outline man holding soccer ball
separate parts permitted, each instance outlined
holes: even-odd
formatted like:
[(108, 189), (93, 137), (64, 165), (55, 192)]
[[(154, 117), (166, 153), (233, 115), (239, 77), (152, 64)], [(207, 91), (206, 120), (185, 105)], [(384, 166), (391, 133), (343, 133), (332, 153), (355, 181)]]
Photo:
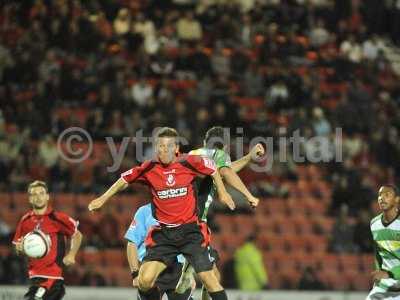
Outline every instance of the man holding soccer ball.
[[(32, 210), (25, 214), (18, 223), (13, 243), (18, 254), (27, 256), (29, 260), (28, 269), (28, 274), (31, 281), (31, 285), (28, 292), (24, 295), (24, 300), (57, 300), (62, 299), (65, 293), (64, 280), (62, 274), (62, 269), (63, 265), (68, 266), (73, 265), (82, 240), (82, 235), (77, 228), (79, 223), (64, 213), (53, 210), (49, 205), (49, 196), (46, 183), (41, 181), (35, 181), (28, 186), (29, 203), (32, 205)], [(65, 254), (65, 242), (67, 237), (70, 241), (70, 248), (67, 254)]]

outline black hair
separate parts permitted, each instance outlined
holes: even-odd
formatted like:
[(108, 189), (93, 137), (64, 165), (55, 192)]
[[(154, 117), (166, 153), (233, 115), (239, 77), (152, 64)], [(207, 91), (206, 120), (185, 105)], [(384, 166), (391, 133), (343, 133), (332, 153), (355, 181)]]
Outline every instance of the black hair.
[(395, 196), (398, 196), (399, 194), (399, 189), (393, 184), (385, 184), (381, 186), (383, 187), (387, 187), (392, 189), (395, 194)]
[(212, 149), (216, 148), (222, 150), (227, 143), (228, 137), (224, 128), (220, 126), (214, 126), (207, 131), (205, 136), (204, 143), (206, 148)]

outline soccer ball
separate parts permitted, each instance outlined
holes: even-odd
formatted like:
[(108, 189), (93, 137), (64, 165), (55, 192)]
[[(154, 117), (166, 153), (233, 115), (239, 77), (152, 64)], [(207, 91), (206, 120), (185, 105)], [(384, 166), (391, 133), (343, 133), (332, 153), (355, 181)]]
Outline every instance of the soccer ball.
[(24, 237), (23, 242), (23, 250), (26, 255), (31, 258), (42, 258), (48, 254), (50, 250), (51, 245), (51, 241), (49, 236), (41, 231), (36, 230), (29, 233)]

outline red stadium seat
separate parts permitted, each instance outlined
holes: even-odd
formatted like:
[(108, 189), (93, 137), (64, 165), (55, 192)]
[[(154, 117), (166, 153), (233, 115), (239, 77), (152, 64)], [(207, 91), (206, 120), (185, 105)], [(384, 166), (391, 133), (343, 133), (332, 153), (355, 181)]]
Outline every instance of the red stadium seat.
[(327, 235), (331, 233), (332, 231), (333, 225), (335, 221), (331, 218), (323, 217), (320, 216), (316, 218), (313, 218), (313, 225), (316, 229), (320, 230), (322, 234)]
[(126, 255), (126, 251), (125, 251), (121, 249), (107, 249), (103, 251), (102, 250), (103, 260), (105, 265), (116, 266), (114, 267), (122, 266), (120, 267), (127, 266), (128, 263)]
[(15, 228), (21, 218), (26, 212), (24, 213), (17, 211), (7, 210), (3, 210), (1, 214), (1, 216), (5, 223), (9, 225), (11, 228)]
[(357, 254), (341, 254), (343, 255), (338, 255), (338, 259), (341, 264), (343, 269), (345, 270), (347, 269), (352, 271), (349, 271), (351, 274), (354, 269), (355, 272), (359, 272), (361, 268), (362, 262), (362, 261), (361, 257)]
[(94, 266), (100, 266), (104, 264), (103, 255), (101, 251), (87, 251), (83, 250), (79, 252), (78, 251), (77, 260), (78, 262), (83, 265)]
[(372, 288), (372, 283), (371, 276), (368, 274), (370, 273), (358, 273), (357, 276), (356, 276), (351, 279), (352, 285), (352, 287), (356, 290), (366, 291)]
[(285, 248), (290, 254), (293, 253), (305, 253), (310, 252), (309, 247), (308, 249), (309, 243), (304, 237), (297, 235), (286, 235), (284, 236), (283, 236), (285, 240)]
[(8, 208), (10, 208), (14, 206), (13, 203), (11, 195), (11, 193), (0, 193), (0, 201), (3, 205), (3, 207), (6, 206)]
[(271, 252), (276, 253), (281, 252), (285, 252), (285, 241), (282, 237), (275, 235), (268, 235), (262, 234), (257, 237), (257, 245), (263, 250), (267, 252)]
[(342, 271), (341, 266), (341, 265), (337, 256), (337, 255), (332, 254), (328, 254), (324, 253), (326, 254), (319, 254), (314, 256), (317, 269), (328, 273), (332, 272), (337, 273)]
[(276, 253), (272, 253), (267, 256), (267, 259), (274, 261), (275, 265), (274, 269), (275, 269), (280, 272), (287, 271), (293, 271), (297, 270), (297, 261), (292, 256), (287, 253), (283, 252), (279, 253), (280, 252), (274, 252)]
[(0, 245), (0, 258), (5, 258), (12, 253), (12, 247), (9, 245), (3, 246), (5, 245)]
[(223, 235), (221, 236), (222, 248), (229, 252), (234, 253), (236, 249), (237, 249), (244, 244), (246, 236), (228, 235)]
[(256, 228), (256, 224), (254, 216), (242, 215), (232, 216), (232, 220), (235, 224), (239, 230), (240, 234), (246, 237), (253, 233), (254, 235)]
[(288, 269), (278, 273), (278, 277), (280, 278), (280, 283), (279, 288), (284, 289), (292, 289), (296, 288), (301, 275), (297, 270), (293, 269)]
[(14, 204), (14, 206), (15, 210), (21, 214), (21, 215), (26, 213), (27, 211), (31, 209), (28, 199), (28, 195), (25, 193), (12, 193), (11, 195), (11, 199)]
[(304, 215), (300, 214), (297, 215), (291, 219), (291, 221), (294, 225), (296, 229), (296, 233), (300, 235), (305, 235), (312, 234), (313, 232), (313, 228), (311, 220)]
[(309, 245), (308, 248), (312, 253), (317, 254), (326, 253), (328, 246), (328, 241), (326, 236), (320, 235), (316, 235), (312, 234), (304, 237), (307, 241)]
[(114, 267), (111, 272), (111, 276), (114, 283), (115, 282), (117, 286), (131, 287), (132, 285), (132, 280), (128, 266), (124, 267), (126, 268), (118, 268), (114, 269)]
[(236, 234), (238, 229), (236, 224), (233, 221), (231, 216), (219, 214), (216, 216), (216, 220), (220, 228), (221, 234)]
[(345, 289), (345, 285), (346, 279), (335, 271), (321, 270), (317, 272), (317, 276), (320, 281), (328, 288), (326, 289), (336, 289), (343, 290)]

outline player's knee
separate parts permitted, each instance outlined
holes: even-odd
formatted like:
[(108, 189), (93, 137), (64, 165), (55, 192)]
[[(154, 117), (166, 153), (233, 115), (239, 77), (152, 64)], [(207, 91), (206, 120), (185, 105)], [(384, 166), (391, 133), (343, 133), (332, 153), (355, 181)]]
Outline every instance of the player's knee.
[(139, 273), (138, 283), (139, 289), (143, 291), (145, 291), (149, 290), (154, 286), (155, 282), (155, 278), (152, 274), (148, 273), (141, 273), (140, 275)]
[(223, 288), (220, 284), (213, 270), (209, 270), (211, 271), (202, 272), (198, 273), (198, 275), (200, 279), (206, 288), (209, 292), (216, 292), (222, 290), (223, 290)]

